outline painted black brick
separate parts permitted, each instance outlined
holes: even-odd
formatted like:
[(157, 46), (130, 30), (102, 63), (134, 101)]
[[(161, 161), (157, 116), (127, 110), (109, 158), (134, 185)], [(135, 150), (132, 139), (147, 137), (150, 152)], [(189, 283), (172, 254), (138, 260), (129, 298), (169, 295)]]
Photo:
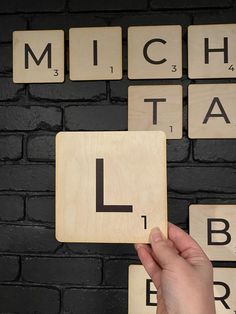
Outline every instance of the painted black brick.
[(62, 116), (60, 108), (52, 107), (46, 107), (34, 106), (30, 107), (8, 106), (0, 107), (0, 130), (19, 130), (23, 131), (34, 130), (59, 130), (61, 127), (61, 122)]
[(199, 13), (194, 15), (193, 20), (193, 24), (222, 24), (227, 23), (225, 24), (231, 23), (235, 23), (236, 21), (235, 15), (236, 13), (236, 7), (234, 7), (227, 10), (215, 10), (211, 12), (211, 14), (205, 11), (199, 12)]
[(233, 1), (231, 0), (223, 0), (225, 1), (219, 0), (207, 0), (209, 1), (201, 0), (190, 0), (192, 1), (186, 0), (181, 0), (177, 1), (173, 0), (151, 0), (150, 5), (152, 9), (156, 10), (173, 9), (171, 10), (182, 9), (200, 9), (217, 8), (215, 9), (222, 8), (229, 8), (233, 6)]
[(24, 87), (24, 85), (22, 84), (14, 84), (12, 80), (12, 78), (4, 77), (0, 77), (0, 89), (1, 91), (0, 96), (0, 100), (3, 101), (11, 100), (15, 100), (19, 99), (18, 91), (19, 93)]
[(136, 252), (133, 245), (129, 244), (107, 244), (103, 243), (99, 244), (89, 243), (84, 244), (82, 243), (69, 243), (67, 244), (69, 248), (73, 253), (86, 254), (94, 254), (110, 256), (125, 256), (136, 255)]
[(21, 158), (22, 156), (22, 141), (23, 137), (20, 135), (1, 135), (0, 138), (0, 160), (17, 160)]
[(57, 289), (41, 287), (21, 286), (14, 286), (0, 285), (0, 312), (3, 313), (46, 313), (55, 314), (60, 312), (60, 294)]
[(51, 135), (47, 134), (48, 135), (32, 135), (28, 137), (27, 146), (27, 156), (29, 160), (34, 161), (53, 161), (55, 158), (55, 135)]
[(51, 196), (36, 196), (34, 197), (30, 197), (27, 199), (26, 206), (26, 213), (28, 220), (33, 221), (54, 223), (55, 219), (55, 198)]
[(236, 205), (236, 198), (230, 198), (225, 195), (220, 195), (214, 198), (202, 198), (197, 200), (197, 203), (204, 204), (222, 204), (226, 205), (229, 204)]
[(12, 281), (16, 280), (17, 277), (20, 269), (19, 264), (19, 258), (14, 256), (0, 256), (0, 280), (1, 282), (8, 281)]
[(187, 139), (189, 138), (181, 138), (183, 139), (175, 140), (167, 140), (167, 158), (168, 162), (183, 162), (187, 160), (189, 156), (190, 150), (190, 141)]
[(129, 10), (134, 11), (139, 10), (143, 10), (147, 9), (147, 4), (148, 6), (147, 0), (141, 0), (137, 1), (133, 0), (99, 0), (101, 1), (94, 0), (80, 1), (74, 0), (70, 0), (69, 3), (69, 7), (70, 11), (74, 12), (85, 11), (123, 11)]
[(8, 44), (1, 44), (0, 47), (0, 56), (1, 54), (0, 63), (0, 72), (3, 73), (12, 71), (12, 46)]
[(67, 289), (64, 294), (64, 312), (67, 313), (100, 314), (127, 314), (127, 291), (122, 290), (110, 289)]
[(187, 199), (171, 198), (169, 196), (168, 201), (168, 221), (169, 221), (185, 229), (188, 229), (188, 221), (189, 205), (195, 203), (195, 200), (190, 198), (191, 199)]
[(54, 191), (54, 166), (48, 165), (2, 165), (0, 168), (0, 190), (8, 190), (21, 191), (25, 190), (30, 191)]
[(65, 6), (65, 0), (43, 0), (39, 1), (23, 0), (16, 0), (14, 1), (2, 1), (0, 9), (0, 13), (17, 13), (22, 12), (26, 13), (43, 12), (61, 12), (64, 10)]
[(0, 195), (0, 221), (13, 221), (22, 220), (24, 217), (24, 200), (22, 196), (14, 195)]
[(27, 29), (27, 21), (24, 17), (17, 15), (1, 15), (0, 18), (0, 26), (1, 24), (0, 33), (0, 42), (11, 42), (12, 40), (12, 32), (15, 31), (19, 30), (23, 30)]
[(121, 105), (103, 105), (89, 106), (91, 105), (83, 106), (70, 106), (65, 108), (65, 126), (67, 130), (127, 130), (127, 106)]
[(22, 259), (22, 277), (24, 281), (30, 282), (52, 284), (70, 284), (95, 286), (100, 284), (102, 279), (102, 266), (101, 259), (91, 258), (68, 258), (70, 257), (54, 258), (28, 257)]
[(29, 90), (32, 97), (36, 99), (46, 99), (55, 101), (68, 100), (88, 100), (97, 101), (101, 100), (106, 99), (106, 85), (105, 81), (72, 81), (68, 79), (64, 83), (58, 84), (31, 84)]
[(24, 252), (52, 253), (56, 250), (60, 243), (56, 241), (54, 231), (55, 230), (37, 226), (9, 225), (0, 225), (0, 252), (8, 252), (17, 253)]
[(182, 193), (203, 192), (228, 193), (236, 193), (236, 168), (226, 167), (204, 167), (195, 166), (191, 167), (168, 167), (168, 189)]
[(210, 139), (212, 140), (196, 140), (195, 139), (193, 149), (194, 147), (194, 159), (198, 161), (205, 162), (236, 162), (236, 143), (235, 139), (220, 140), (214, 139)]

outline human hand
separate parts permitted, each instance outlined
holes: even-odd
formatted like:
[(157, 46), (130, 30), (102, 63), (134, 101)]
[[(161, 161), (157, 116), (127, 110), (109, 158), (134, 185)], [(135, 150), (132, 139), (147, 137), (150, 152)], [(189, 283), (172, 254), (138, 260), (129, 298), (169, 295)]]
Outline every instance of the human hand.
[(139, 258), (153, 282), (157, 290), (158, 305), (157, 308), (157, 314), (215, 314), (215, 307), (213, 289), (213, 272), (212, 265), (208, 258), (198, 244), (186, 233), (181, 229), (169, 222), (168, 229), (168, 238), (167, 240), (158, 228), (151, 229), (150, 238), (150, 245), (140, 244), (135, 245)]

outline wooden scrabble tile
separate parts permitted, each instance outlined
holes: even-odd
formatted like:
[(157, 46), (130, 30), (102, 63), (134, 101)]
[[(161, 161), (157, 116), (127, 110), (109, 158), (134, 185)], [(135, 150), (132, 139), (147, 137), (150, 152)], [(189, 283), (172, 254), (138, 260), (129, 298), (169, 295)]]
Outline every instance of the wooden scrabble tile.
[(83, 28), (71, 28), (69, 31), (69, 43), (70, 49), (69, 53), (70, 67), (70, 80), (114, 80), (122, 78), (122, 34), (121, 27), (85, 27)]
[(180, 78), (182, 75), (182, 33), (181, 26), (177, 25), (170, 26), (133, 26), (128, 28), (128, 77), (131, 79), (146, 79), (169, 78)]
[(152, 281), (142, 265), (130, 265), (129, 268), (128, 292), (128, 314), (156, 314), (157, 302), (157, 292), (155, 287)]
[(14, 83), (53, 83), (64, 82), (64, 31), (60, 30), (35, 30), (33, 31), (17, 31), (13, 32), (13, 79)]
[(188, 61), (189, 77), (193, 79), (196, 78), (215, 78), (236, 77), (236, 57), (235, 53), (236, 47), (236, 24), (217, 24), (215, 25), (192, 25), (188, 27)]
[(236, 297), (235, 299), (236, 293), (236, 268), (214, 268), (214, 293), (215, 299), (216, 313), (219, 314), (236, 313)]
[(195, 84), (189, 86), (189, 124), (188, 129), (190, 138), (236, 138), (236, 108), (235, 104), (236, 92), (236, 84)]
[(236, 261), (236, 205), (198, 205), (191, 205), (189, 209), (190, 231), (191, 236), (197, 241), (211, 260), (220, 261)]
[(157, 225), (166, 233), (167, 224), (166, 193), (166, 146), (165, 133), (156, 131), (136, 132), (60, 132), (56, 138), (56, 237), (59, 241), (66, 242), (143, 243), (148, 241), (150, 230)]
[(179, 85), (153, 85), (149, 86), (129, 86), (128, 91), (128, 130), (161, 130), (165, 132), (167, 139), (178, 139), (182, 138), (182, 87)]

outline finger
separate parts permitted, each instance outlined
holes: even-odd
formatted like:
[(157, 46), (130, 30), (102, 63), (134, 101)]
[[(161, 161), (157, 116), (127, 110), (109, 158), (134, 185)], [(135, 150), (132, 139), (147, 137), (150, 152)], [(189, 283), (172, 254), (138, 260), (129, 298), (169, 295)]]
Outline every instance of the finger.
[(152, 256), (151, 252), (151, 248), (147, 245), (141, 244), (136, 244), (135, 247), (137, 251), (139, 258), (145, 269), (148, 274), (151, 278), (157, 290), (159, 288), (160, 284), (161, 269)]

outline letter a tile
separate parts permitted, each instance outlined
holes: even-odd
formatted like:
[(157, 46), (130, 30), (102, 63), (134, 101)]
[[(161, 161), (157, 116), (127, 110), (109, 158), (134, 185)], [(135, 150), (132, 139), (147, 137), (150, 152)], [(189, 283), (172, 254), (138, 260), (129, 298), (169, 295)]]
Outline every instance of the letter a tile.
[(128, 130), (159, 130), (164, 131), (168, 139), (178, 139), (182, 138), (182, 87), (179, 85), (153, 85), (149, 86), (129, 86), (128, 93)]
[(180, 78), (182, 75), (182, 33), (181, 26), (177, 25), (173, 25), (169, 26), (146, 26), (128, 27), (128, 75), (129, 79), (147, 79), (170, 78)]
[(121, 27), (87, 27), (82, 28), (71, 28), (69, 32), (70, 50), (70, 80), (117, 80), (122, 78), (122, 34)]
[(45, 30), (41, 31), (37, 30), (35, 31), (17, 31), (13, 32), (13, 79), (14, 83), (58, 83), (64, 81), (64, 31), (60, 30)]
[(60, 132), (56, 138), (56, 236), (59, 241), (66, 242), (128, 243), (148, 243), (150, 230), (157, 224), (166, 235), (167, 222), (166, 195), (166, 143), (165, 134), (159, 131), (133, 132)]
[(236, 108), (235, 104), (236, 94), (236, 84), (195, 84), (189, 86), (189, 138), (236, 138)]
[(236, 77), (236, 24), (218, 24), (214, 25), (192, 25), (188, 27), (188, 59), (189, 77), (193, 79), (196, 78), (232, 78)]
[(190, 229), (190, 233), (193, 238), (198, 242), (210, 259), (216, 261), (236, 261), (236, 205), (191, 205), (189, 211)]
[(128, 314), (156, 314), (157, 302), (157, 292), (155, 287), (152, 281), (142, 265), (130, 265), (129, 268), (128, 292)]

